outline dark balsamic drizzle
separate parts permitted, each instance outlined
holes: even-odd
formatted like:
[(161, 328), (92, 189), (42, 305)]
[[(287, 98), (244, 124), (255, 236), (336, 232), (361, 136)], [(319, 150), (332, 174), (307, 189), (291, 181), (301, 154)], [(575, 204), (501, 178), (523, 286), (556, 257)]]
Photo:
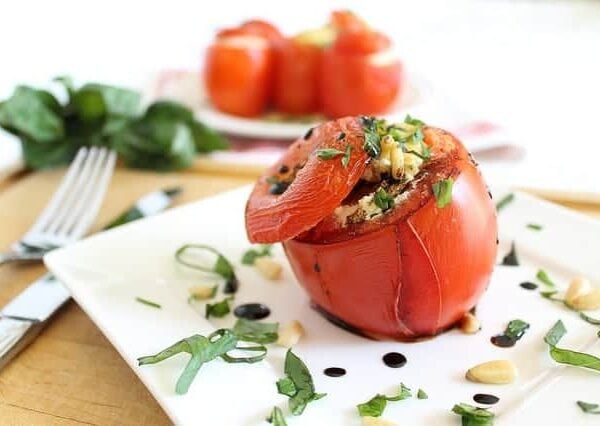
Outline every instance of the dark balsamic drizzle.
[(308, 140), (312, 135), (314, 128), (310, 128), (305, 134), (303, 138), (304, 140)]
[(236, 276), (230, 277), (232, 278), (227, 279), (224, 286), (223, 291), (226, 294), (232, 294), (237, 292), (239, 288), (239, 281)]
[(534, 290), (538, 288), (538, 285), (532, 282), (526, 282), (528, 281), (520, 283), (520, 287), (527, 290)]
[(345, 375), (347, 371), (343, 368), (337, 367), (328, 367), (330, 368), (326, 368), (323, 372), (324, 374), (330, 377), (340, 377)]
[(473, 400), (478, 403), (482, 404), (491, 405), (495, 404), (501, 400), (497, 396), (489, 394), (484, 394), (478, 393), (473, 396)]
[(241, 305), (237, 306), (234, 310), (234, 315), (239, 318), (243, 318), (249, 320), (258, 320), (266, 318), (270, 315), (270, 309), (265, 305), (261, 303), (248, 303)]
[(331, 323), (349, 332), (358, 336), (363, 337), (370, 340), (375, 340), (369, 336), (365, 334), (359, 329), (353, 326), (338, 318), (324, 309), (317, 305), (312, 302), (311, 307), (319, 313), (327, 320)]
[(498, 335), (491, 337), (490, 342), (496, 346), (504, 348), (512, 347), (516, 344), (516, 340), (515, 340), (510, 337), (503, 334), (499, 335)]
[(382, 357), (383, 362), (390, 368), (400, 368), (404, 366), (407, 362), (406, 358), (403, 354), (396, 352), (389, 352)]

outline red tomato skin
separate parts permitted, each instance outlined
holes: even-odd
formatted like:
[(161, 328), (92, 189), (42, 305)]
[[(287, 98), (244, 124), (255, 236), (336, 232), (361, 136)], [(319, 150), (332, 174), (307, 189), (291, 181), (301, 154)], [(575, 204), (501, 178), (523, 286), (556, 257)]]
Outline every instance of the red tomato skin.
[(273, 58), (271, 49), (267, 46), (239, 46), (228, 44), (225, 39), (221, 39), (207, 49), (204, 74), (205, 85), (210, 99), (217, 109), (230, 114), (246, 117), (255, 117), (261, 115), (267, 106), (269, 101), (271, 82), (273, 71)]
[(335, 118), (343, 116), (364, 114), (373, 115), (384, 113), (389, 110), (401, 93), (404, 76), (403, 66), (399, 60), (385, 65), (377, 65), (369, 62), (370, 55), (356, 54), (349, 54), (338, 50), (334, 46), (323, 53), (321, 69), (320, 94), (322, 110), (329, 117)]
[(275, 50), (274, 106), (276, 110), (291, 114), (307, 114), (317, 112), (319, 108), (319, 77), (322, 53), (322, 48), (316, 45), (299, 42), (293, 39), (288, 39), (276, 45)]
[(296, 239), (284, 241), (283, 245), (295, 275), (314, 303), (329, 313), (373, 337), (409, 340), (434, 335), (450, 327), (475, 305), (487, 286), (495, 263), (497, 229), (495, 209), (488, 195), (487, 188), (475, 166), (471, 161), (462, 160), (459, 174), (456, 178), (451, 203), (443, 208), (438, 208), (432, 195), (426, 203), (408, 216), (374, 230), (346, 239), (330, 243), (307, 242)]

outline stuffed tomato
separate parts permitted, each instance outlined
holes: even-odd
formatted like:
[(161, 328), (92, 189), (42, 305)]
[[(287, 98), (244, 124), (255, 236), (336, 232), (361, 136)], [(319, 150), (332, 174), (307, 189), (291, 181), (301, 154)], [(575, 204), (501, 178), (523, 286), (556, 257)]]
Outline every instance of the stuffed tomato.
[(407, 340), (434, 335), (450, 327), (475, 305), (485, 289), (491, 275), (496, 254), (497, 229), (495, 209), (484, 181), (470, 155), (459, 141), (449, 133), (408, 117), (403, 123), (393, 124), (370, 117), (347, 117), (318, 126), (294, 143), (280, 161), (271, 167), (255, 186), (248, 201), (246, 211), (246, 228), (250, 241), (265, 243), (282, 242), (295, 275), (319, 310), (371, 337)]

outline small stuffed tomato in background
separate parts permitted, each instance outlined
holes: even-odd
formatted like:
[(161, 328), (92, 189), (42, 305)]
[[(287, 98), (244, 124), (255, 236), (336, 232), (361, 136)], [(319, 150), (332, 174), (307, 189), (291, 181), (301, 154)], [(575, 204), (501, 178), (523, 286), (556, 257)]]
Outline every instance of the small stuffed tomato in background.
[(223, 30), (219, 32), (216, 40), (207, 51), (205, 61), (204, 79), (207, 92), (211, 101), (216, 108), (227, 113), (247, 117), (256, 117), (263, 113), (267, 107), (270, 100), (272, 85), (274, 61), (273, 45), (283, 38), (278, 30), (267, 22), (255, 20), (246, 22), (240, 27)]
[(374, 31), (364, 30), (358, 31), (342, 32), (332, 46), (323, 53), (320, 89), (321, 100), (323, 111), (326, 115), (333, 118), (352, 115), (367, 114), (380, 114), (388, 111), (401, 94), (403, 75), (402, 63), (394, 56), (390, 49), (391, 44), (388, 38), (382, 34)]

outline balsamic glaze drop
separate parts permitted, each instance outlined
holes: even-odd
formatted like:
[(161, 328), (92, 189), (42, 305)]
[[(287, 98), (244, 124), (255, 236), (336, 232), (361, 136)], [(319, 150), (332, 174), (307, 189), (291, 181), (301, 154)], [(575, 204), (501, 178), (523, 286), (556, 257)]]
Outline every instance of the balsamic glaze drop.
[(478, 393), (473, 396), (473, 400), (478, 403), (482, 404), (491, 405), (495, 404), (499, 402), (499, 398), (497, 396), (489, 394), (482, 394)]
[(511, 347), (515, 345), (516, 341), (510, 337), (503, 334), (502, 335), (498, 335), (491, 337), (490, 342), (496, 346), (504, 348)]
[(382, 357), (383, 361), (388, 367), (393, 368), (398, 368), (402, 367), (407, 363), (407, 359), (406, 358), (403, 354), (396, 352), (389, 352)]
[(258, 320), (266, 318), (270, 315), (270, 309), (265, 305), (261, 303), (248, 303), (241, 305), (237, 306), (234, 310), (234, 315), (239, 318), (243, 318), (249, 320)]
[(345, 375), (347, 371), (343, 368), (337, 367), (328, 367), (330, 368), (326, 368), (323, 372), (324, 374), (330, 377), (340, 377)]
[(532, 282), (523, 282), (519, 284), (521, 288), (529, 290), (534, 290), (538, 288), (538, 285)]

